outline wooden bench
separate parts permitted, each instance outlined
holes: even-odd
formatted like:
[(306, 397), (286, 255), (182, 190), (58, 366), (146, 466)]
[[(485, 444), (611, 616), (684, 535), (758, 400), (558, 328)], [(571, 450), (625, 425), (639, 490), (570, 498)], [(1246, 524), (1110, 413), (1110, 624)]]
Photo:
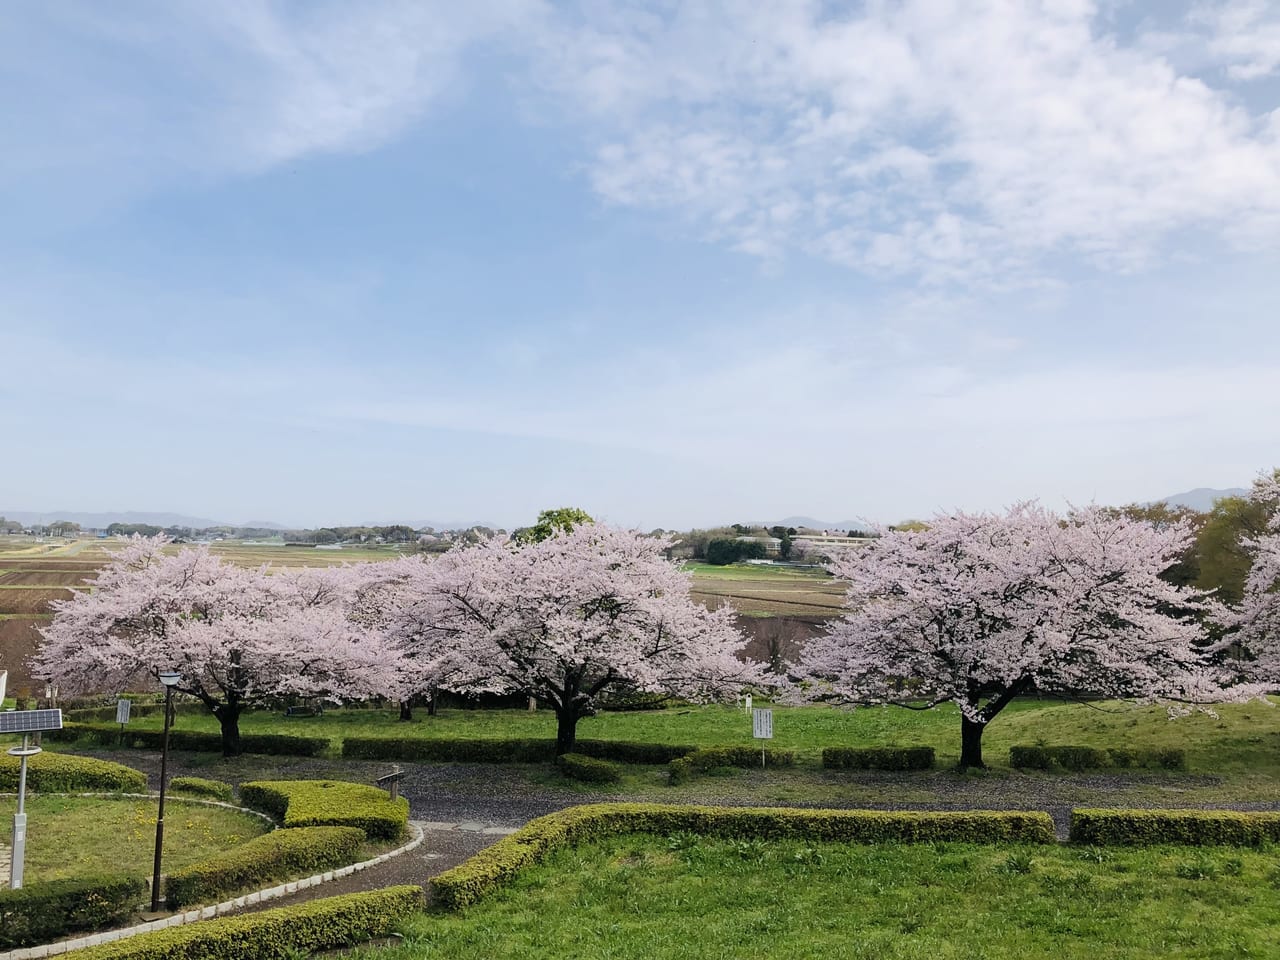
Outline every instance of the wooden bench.
[(403, 779), (404, 773), (399, 765), (395, 765), (392, 772), (375, 780), (375, 785), (388, 791), (390, 800), (398, 799), (399, 794), (399, 782)]
[(320, 706), (301, 705), (299, 706), (290, 706), (286, 710), (283, 716), (287, 718), (300, 717), (317, 717), (323, 715), (323, 710)]

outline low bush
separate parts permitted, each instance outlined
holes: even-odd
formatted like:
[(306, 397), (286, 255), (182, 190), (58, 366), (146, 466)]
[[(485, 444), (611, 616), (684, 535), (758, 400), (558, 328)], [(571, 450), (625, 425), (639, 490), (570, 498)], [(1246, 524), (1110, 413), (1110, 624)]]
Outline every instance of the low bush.
[(76, 960), (287, 960), (364, 941), (391, 933), (398, 924), (422, 907), (423, 893), (421, 887), (404, 885), (374, 891), (321, 899), (251, 914), (210, 920), (140, 935), (75, 952)]
[(568, 753), (556, 758), (555, 764), (564, 776), (578, 781), (597, 784), (614, 784), (621, 780), (621, 772), (613, 763), (578, 754)]
[(1054, 823), (1048, 814), (1040, 812), (899, 812), (701, 807), (697, 806), (635, 803), (583, 805), (541, 817), (456, 867), (434, 877), (429, 883), (433, 902), (447, 910), (466, 907), (556, 849), (617, 834), (639, 833), (663, 836), (680, 833), (740, 839), (800, 839), (818, 842), (878, 843), (889, 842), (1055, 843)]
[(936, 761), (933, 747), (899, 747), (861, 748), (827, 747), (822, 752), (822, 767), (832, 769), (872, 769), (894, 771), (923, 770), (931, 769)]
[[(145, 773), (116, 763), (92, 758), (46, 752), (28, 758), (28, 788), (38, 792), (147, 792), (147, 782)], [(17, 789), (20, 772), (19, 759), (5, 754), (0, 754), (0, 790), (11, 792)]]
[(0, 948), (6, 949), (44, 943), (72, 934), (122, 925), (134, 914), (144, 896), (147, 886), (144, 879), (131, 877), (94, 877), (35, 882), (16, 890), (0, 890)]
[[(491, 763), (544, 763), (554, 761), (556, 744), (554, 739), (438, 738), (398, 738), (348, 737), (343, 740), (342, 753), (343, 758), (420, 762)], [(584, 740), (576, 740), (573, 752), (598, 759), (637, 764), (665, 764), (694, 750), (693, 745), (669, 745), (622, 741)]]
[(1010, 748), (1010, 765), (1016, 768), (1050, 770), (1059, 769), (1077, 771), (1110, 767), (1135, 768), (1156, 768), (1174, 770), (1186, 770), (1185, 751), (1178, 749), (1148, 749), (1102, 748), (1083, 746), (1037, 746), (1015, 746)]
[[(117, 715), (117, 708), (114, 702), (108, 705), (64, 710), (64, 719), (80, 723), (114, 723)], [(163, 716), (163, 700), (156, 702), (133, 702), (130, 709), (131, 720), (154, 716)], [(174, 703), (174, 712), (178, 715), (195, 715), (208, 714), (208, 709), (201, 703)]]
[(365, 838), (364, 830), (354, 827), (333, 827), (325, 826), (278, 830), (255, 838), (167, 876), (165, 884), (166, 900), (172, 908), (182, 908), (194, 904), (208, 904), (288, 880), (326, 871), (355, 862)]
[(361, 828), (370, 839), (396, 840), (405, 834), (408, 818), (408, 801), (402, 797), (392, 801), (386, 792), (373, 786), (337, 781), (260, 781), (242, 784), (240, 788), (241, 801), (245, 806), (272, 815), (286, 827), (329, 826), (349, 826)]
[[(103, 746), (141, 748), (159, 750), (163, 746), (163, 730), (125, 729), (122, 734), (119, 725), (107, 724), (67, 723), (54, 739), (72, 741), (84, 739)], [(252, 754), (315, 757), (329, 748), (331, 742), (326, 738), (305, 737), (273, 734), (251, 734), (240, 736), (241, 752)], [(171, 749), (198, 752), (222, 752), (222, 734), (215, 732), (170, 729), (169, 744)]]
[(172, 778), (169, 783), (169, 789), (175, 793), (227, 802), (233, 801), (233, 787), (228, 783), (196, 777), (183, 776)]
[(1270, 812), (1251, 813), (1215, 810), (1165, 810), (1077, 809), (1072, 811), (1070, 840), (1076, 843), (1096, 845), (1143, 845), (1160, 844), (1261, 846), (1265, 843), (1280, 842), (1280, 813)]
[(766, 766), (778, 766), (789, 767), (794, 765), (795, 759), (793, 752), (768, 749), (763, 750), (753, 747), (716, 747), (692, 751), (688, 755), (670, 760), (669, 783), (675, 785), (683, 783), (697, 775), (713, 769), (729, 767), (750, 768), (760, 767), (763, 756)]

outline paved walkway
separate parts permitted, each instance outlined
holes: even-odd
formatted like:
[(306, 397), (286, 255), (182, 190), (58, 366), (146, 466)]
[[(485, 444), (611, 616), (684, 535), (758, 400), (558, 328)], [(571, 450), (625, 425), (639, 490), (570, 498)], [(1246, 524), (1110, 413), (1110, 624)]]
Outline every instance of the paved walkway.
[(246, 908), (244, 912), (254, 912), (316, 899), (401, 884), (425, 885), (430, 877), (458, 865), (482, 849), (516, 830), (514, 826), (468, 822), (412, 821), (424, 830), (424, 842), (415, 849), (376, 866), (340, 879), (305, 889), (291, 895)]

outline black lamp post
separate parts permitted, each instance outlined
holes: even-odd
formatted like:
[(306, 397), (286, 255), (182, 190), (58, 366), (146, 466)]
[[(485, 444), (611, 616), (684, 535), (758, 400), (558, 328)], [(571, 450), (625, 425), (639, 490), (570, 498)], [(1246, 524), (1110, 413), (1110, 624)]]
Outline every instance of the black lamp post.
[(158, 912), (160, 908), (160, 890), (166, 784), (166, 774), (171, 710), (173, 690), (181, 680), (181, 674), (176, 671), (168, 670), (158, 672), (158, 678), (165, 687), (164, 720), (160, 777), (159, 807), (156, 830), (152, 887), (151, 912)]

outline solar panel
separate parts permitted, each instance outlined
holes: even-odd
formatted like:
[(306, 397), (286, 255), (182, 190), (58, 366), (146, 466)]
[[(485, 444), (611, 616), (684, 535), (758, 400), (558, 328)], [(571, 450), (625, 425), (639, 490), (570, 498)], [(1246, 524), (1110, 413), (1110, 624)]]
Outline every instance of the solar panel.
[(58, 709), (40, 709), (38, 710), (12, 711), (0, 711), (0, 733), (24, 733), (62, 729), (62, 711)]

